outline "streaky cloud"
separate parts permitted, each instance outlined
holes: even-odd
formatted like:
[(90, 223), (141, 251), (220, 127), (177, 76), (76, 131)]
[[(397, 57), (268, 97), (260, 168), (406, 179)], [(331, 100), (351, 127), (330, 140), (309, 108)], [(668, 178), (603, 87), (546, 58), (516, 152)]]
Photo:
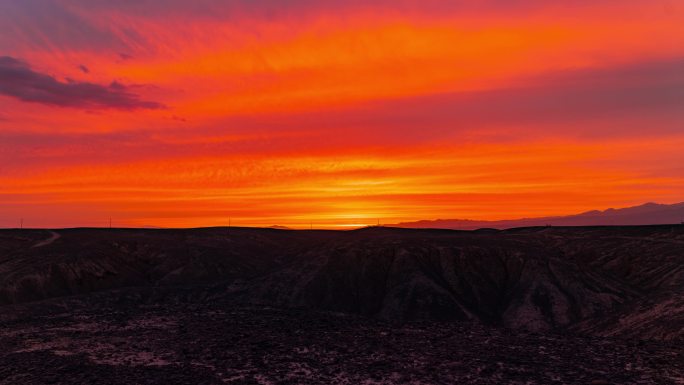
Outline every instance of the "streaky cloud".
[(0, 61), (0, 94), (15, 98), (23, 101), (63, 107), (87, 109), (114, 109), (121, 110), (154, 109), (165, 108), (163, 104), (157, 102), (144, 100), (131, 91), (131, 87), (122, 84), (116, 81), (107, 86), (88, 82), (81, 82), (73, 80), (62, 82), (52, 76), (34, 71), (26, 62), (9, 56), (1, 56)]

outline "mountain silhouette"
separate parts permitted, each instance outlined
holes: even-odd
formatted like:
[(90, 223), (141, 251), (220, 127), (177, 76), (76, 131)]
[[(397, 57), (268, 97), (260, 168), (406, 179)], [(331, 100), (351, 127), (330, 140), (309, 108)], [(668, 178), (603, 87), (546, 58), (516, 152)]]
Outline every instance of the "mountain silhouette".
[(675, 204), (667, 204), (647, 203), (637, 206), (618, 209), (610, 208), (602, 211), (594, 210), (578, 214), (565, 216), (556, 216), (533, 218), (525, 218), (506, 220), (487, 221), (463, 219), (448, 219), (426, 220), (399, 223), (391, 226), (409, 228), (431, 228), (469, 230), (484, 228), (506, 229), (519, 227), (552, 226), (617, 226), (671, 224), (681, 224), (684, 220), (684, 202)]

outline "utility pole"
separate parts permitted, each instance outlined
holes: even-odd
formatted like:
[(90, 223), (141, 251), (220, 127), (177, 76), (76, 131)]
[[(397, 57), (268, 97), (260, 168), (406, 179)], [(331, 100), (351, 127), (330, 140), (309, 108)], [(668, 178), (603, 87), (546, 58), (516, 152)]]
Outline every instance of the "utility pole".
[(111, 230), (112, 226), (112, 219), (110, 216), (109, 221), (109, 227)]
[(21, 218), (20, 221), (20, 229), (23, 229), (23, 218)]

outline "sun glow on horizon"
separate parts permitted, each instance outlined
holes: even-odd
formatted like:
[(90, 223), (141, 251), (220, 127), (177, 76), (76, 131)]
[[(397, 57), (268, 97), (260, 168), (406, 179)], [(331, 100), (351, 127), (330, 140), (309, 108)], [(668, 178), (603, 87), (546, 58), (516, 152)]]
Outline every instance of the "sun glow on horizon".
[(640, 0), (568, 3), (523, 1), (514, 5), (493, 1), (334, 1), (277, 3), (201, 0), (197, 3), (152, 1), (119, 3), (71, 1), (45, 2), (0, 0), (0, 227), (15, 227), (21, 217), (32, 227), (106, 226), (110, 216), (121, 226), (196, 227), (234, 225), (266, 227), (276, 225), (294, 228), (351, 228), (438, 218), (489, 220), (572, 214), (588, 210), (631, 206), (650, 201), (673, 204), (684, 200), (684, 109), (681, 104), (684, 81), (684, 6)]

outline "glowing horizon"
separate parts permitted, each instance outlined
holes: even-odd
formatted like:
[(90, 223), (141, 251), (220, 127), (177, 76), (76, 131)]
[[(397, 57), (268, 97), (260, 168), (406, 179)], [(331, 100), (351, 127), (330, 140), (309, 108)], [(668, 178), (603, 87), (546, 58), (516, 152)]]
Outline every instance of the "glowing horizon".
[(669, 1), (520, 2), (407, 0), (294, 2), (219, 0), (114, 2), (73, 0), (0, 1), (0, 227), (15, 227), (21, 217), (29, 227), (107, 226), (111, 216), (117, 226), (200, 227), (225, 225), (229, 216), (234, 225), (339, 228), (440, 218), (490, 220), (573, 214), (589, 210), (632, 206), (647, 202), (676, 203), (684, 199), (684, 5)]

